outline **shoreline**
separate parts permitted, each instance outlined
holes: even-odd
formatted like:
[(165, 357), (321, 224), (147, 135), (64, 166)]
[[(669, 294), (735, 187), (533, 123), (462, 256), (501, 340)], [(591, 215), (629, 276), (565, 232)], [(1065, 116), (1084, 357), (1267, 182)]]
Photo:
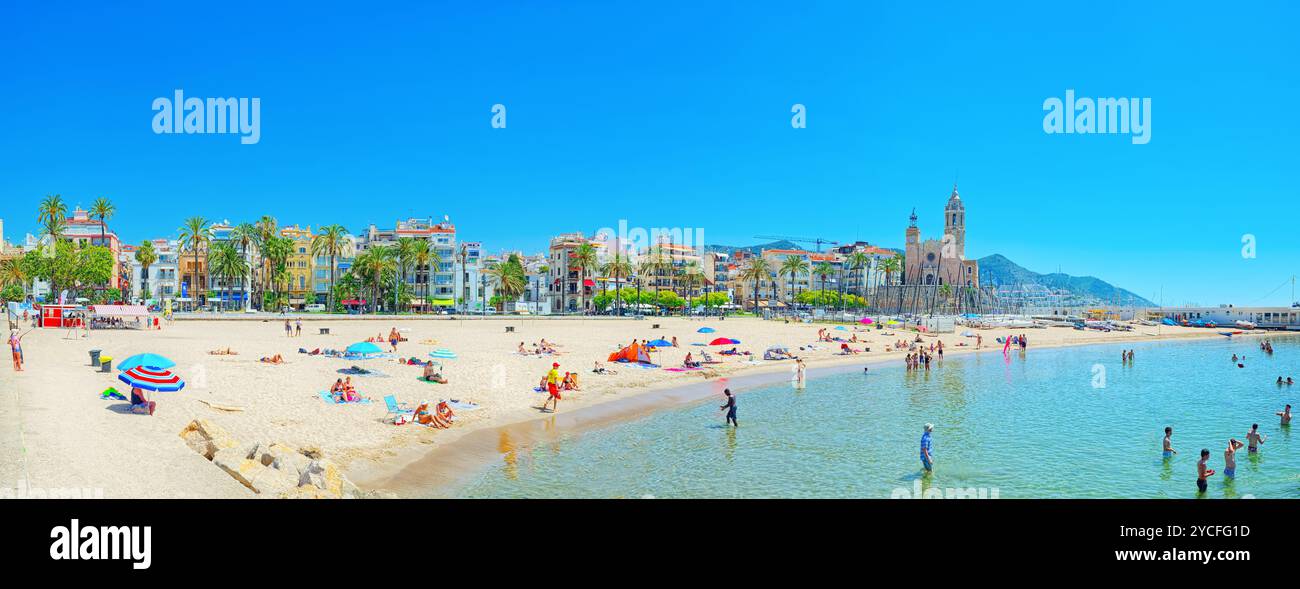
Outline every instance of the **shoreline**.
[[(485, 423), (464, 429), (454, 438), (427, 449), (408, 448), (395, 460), (373, 463), (348, 472), (361, 488), (388, 492), (403, 498), (450, 497), (452, 492), (505, 456), (536, 444), (630, 422), (665, 410), (687, 406), (720, 394), (723, 387), (731, 388), (737, 397), (747, 391), (789, 381), (791, 362), (781, 361), (773, 364), (741, 367), (731, 374), (685, 384), (669, 380), (658, 382), (631, 395), (579, 406), (566, 413), (542, 415), (497, 424)], [(1224, 336), (1216, 332), (1145, 333), (1135, 331), (1134, 336), (1124, 338), (1098, 337), (1031, 345), (1034, 349), (1121, 345), (1135, 343), (1187, 340), (1210, 340)], [(875, 353), (869, 357), (850, 356), (806, 359), (809, 380), (856, 371), (862, 367), (872, 367), (902, 363), (904, 354), (890, 352), (888, 356)], [(1001, 352), (1000, 347), (968, 348), (945, 348), (945, 357)], [(1258, 330), (1232, 336), (1268, 336), (1278, 332)], [(1018, 333), (1037, 331), (1017, 328)], [(900, 332), (914, 336), (917, 332)]]

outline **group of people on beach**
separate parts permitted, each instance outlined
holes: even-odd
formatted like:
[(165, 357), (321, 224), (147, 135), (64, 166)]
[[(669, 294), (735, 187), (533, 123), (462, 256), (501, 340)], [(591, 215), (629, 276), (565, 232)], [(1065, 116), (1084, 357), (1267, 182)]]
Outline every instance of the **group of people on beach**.
[(300, 318), (292, 323), (287, 317), (284, 322), (284, 329), (286, 337), (300, 337), (302, 329), (302, 322)]
[(1133, 350), (1121, 350), (1122, 362), (1124, 364), (1128, 364), (1132, 362), (1134, 358), (1134, 354)]
[(517, 354), (526, 356), (557, 355), (561, 353), (554, 344), (542, 338), (539, 342), (533, 342), (531, 351), (526, 348), (523, 341), (519, 342), (517, 349)]
[(353, 384), (350, 375), (349, 377), (337, 379), (330, 389), (330, 395), (336, 403), (355, 402), (359, 402), (366, 399), (358, 394)]
[(943, 346), (942, 341), (930, 345), (928, 351), (925, 346), (914, 346), (915, 351), (908, 353), (905, 357), (906, 370), (910, 371), (923, 369), (929, 371), (932, 362), (936, 357), (941, 361), (943, 357)]

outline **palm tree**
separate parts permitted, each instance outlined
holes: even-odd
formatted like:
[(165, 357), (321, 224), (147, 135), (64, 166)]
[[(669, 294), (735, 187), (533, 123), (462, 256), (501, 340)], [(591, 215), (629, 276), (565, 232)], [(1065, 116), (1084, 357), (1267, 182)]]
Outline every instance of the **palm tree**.
[(347, 231), (342, 225), (333, 224), (319, 228), (319, 232), (312, 238), (311, 247), (311, 252), (314, 257), (325, 255), (329, 256), (330, 262), (330, 285), (327, 294), (327, 312), (333, 312), (333, 293), (336, 280), (336, 259), (340, 254), (347, 255), (345, 251), (350, 248), (351, 242), (347, 238)]
[(370, 289), (372, 296), (372, 312), (377, 312), (382, 289), (384, 284), (391, 278), (395, 278), (397, 271), (396, 254), (393, 246), (376, 246), (368, 249), (357, 257), (353, 265), (353, 271), (358, 273), (358, 277), (361, 285)]
[(835, 268), (828, 262), (820, 262), (812, 268), (812, 273), (818, 276), (821, 280), (820, 298), (825, 306), (825, 300), (826, 292), (825, 283), (828, 276), (835, 274)]
[(865, 302), (867, 280), (863, 270), (870, 270), (871, 260), (871, 256), (862, 251), (856, 251), (848, 255), (845, 261), (845, 266), (849, 269), (858, 273), (859, 283), (859, 293)]
[[(243, 222), (234, 227), (230, 233), (229, 241), (238, 246), (241, 255), (249, 264), (249, 249), (258, 242), (258, 229), (251, 223)], [(252, 276), (255, 270), (250, 266), (247, 280), (242, 282), (244, 303), (245, 309), (250, 308), (252, 296)]]
[(193, 254), (194, 266), (192, 275), (191, 292), (194, 302), (198, 301), (198, 281), (199, 253), (210, 241), (211, 234), (210, 223), (204, 218), (200, 216), (195, 216), (186, 220), (183, 226), (179, 229), (180, 233), (179, 239), (182, 249)]
[(687, 313), (689, 314), (693, 306), (693, 290), (696, 285), (703, 283), (705, 276), (697, 261), (692, 260), (687, 262), (683, 268), (682, 281), (687, 291)]
[(263, 216), (254, 224), (255, 230), (255, 238), (254, 242), (259, 250), (257, 298), (259, 302), (259, 308), (263, 307), (264, 292), (270, 277), (270, 269), (265, 249), (279, 236), (277, 219), (270, 216)]
[(808, 263), (802, 256), (794, 255), (790, 255), (785, 258), (777, 273), (783, 276), (789, 276), (791, 287), (790, 301), (792, 309), (796, 301), (797, 293), (797, 287), (795, 280), (797, 277), (808, 273), (809, 269)]
[(430, 284), (433, 272), (433, 267), (441, 264), (441, 258), (428, 240), (416, 240), (411, 252), (411, 260), (417, 270), (417, 278), (419, 273), (419, 269), (424, 268), (424, 289), (423, 300), (427, 306), (429, 302), (429, 296)]
[(397, 281), (397, 286), (394, 291), (394, 313), (400, 312), (402, 306), (398, 300), (401, 290), (400, 285), (406, 283), (406, 274), (408, 270), (412, 268), (417, 239), (409, 237), (401, 237), (394, 248), (394, 252), (397, 272), (396, 277)]
[(223, 303), (229, 300), (231, 288), (230, 284), (233, 278), (241, 280), (249, 273), (248, 264), (235, 245), (228, 241), (214, 243), (208, 253), (208, 266), (210, 275), (223, 277)]
[(607, 277), (612, 277), (616, 286), (616, 296), (615, 300), (616, 314), (621, 316), (622, 305), (621, 286), (622, 283), (621, 278), (629, 277), (633, 272), (632, 264), (626, 259), (621, 256), (621, 251), (616, 250), (614, 260), (607, 263), (602, 267), (601, 272)]
[(141, 298), (146, 301), (149, 297), (148, 282), (148, 273), (150, 266), (157, 261), (158, 256), (152, 241), (145, 240), (136, 250), (134, 256), (135, 260), (141, 265), (142, 271), (142, 285)]
[(950, 284), (946, 283), (940, 285), (938, 289), (938, 293), (942, 299), (940, 303), (947, 304), (952, 294), (952, 289)]
[(29, 274), (22, 258), (11, 258), (0, 261), (0, 286), (7, 287), (16, 284), (21, 285), (23, 292), (23, 299), (26, 300), (27, 286), (30, 280)]
[(597, 252), (596, 248), (590, 243), (582, 243), (575, 250), (571, 258), (571, 264), (579, 270), (579, 292), (581, 303), (581, 307), (585, 314), (587, 309), (586, 289), (585, 284), (588, 273), (598, 268)]
[(38, 208), (38, 221), (44, 230), (44, 234), (50, 236), (50, 244), (54, 243), (62, 232), (67, 223), (67, 204), (62, 200), (61, 195), (55, 194), (44, 197)]
[(283, 305), (287, 297), (281, 289), (288, 290), (287, 281), (292, 277), (288, 270), (288, 258), (292, 255), (294, 243), (292, 238), (283, 236), (271, 235), (261, 247), (262, 257), (266, 263), (266, 270), (268, 282), (273, 288), (274, 299), (278, 307)]
[(89, 213), (92, 218), (97, 217), (101, 220), (101, 240), (100, 245), (107, 247), (106, 238), (106, 221), (115, 214), (116, 208), (107, 197), (100, 197), (95, 200), (90, 209)]
[(758, 312), (758, 293), (761, 280), (769, 277), (771, 273), (770, 267), (768, 261), (760, 256), (752, 257), (746, 268), (742, 269), (740, 276), (742, 280), (752, 280), (754, 283), (753, 295), (754, 301), (754, 311), (757, 316)]
[(504, 311), (504, 304), (508, 301), (513, 301), (523, 294), (526, 284), (526, 277), (522, 264), (517, 255), (511, 254), (505, 262), (491, 265), (484, 269), (484, 274), (491, 279), (502, 308), (497, 310)]

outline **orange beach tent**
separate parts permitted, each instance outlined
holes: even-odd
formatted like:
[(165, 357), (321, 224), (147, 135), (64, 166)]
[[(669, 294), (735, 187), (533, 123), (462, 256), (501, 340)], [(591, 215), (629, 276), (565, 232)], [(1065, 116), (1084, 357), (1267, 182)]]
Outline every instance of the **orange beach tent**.
[(644, 347), (637, 343), (634, 343), (610, 355), (607, 361), (612, 362), (630, 362), (648, 364), (652, 363)]

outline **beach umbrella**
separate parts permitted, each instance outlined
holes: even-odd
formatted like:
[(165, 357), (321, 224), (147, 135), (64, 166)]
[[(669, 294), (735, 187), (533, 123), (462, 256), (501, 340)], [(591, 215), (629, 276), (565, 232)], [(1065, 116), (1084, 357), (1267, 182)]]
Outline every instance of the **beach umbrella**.
[(966, 313), (961, 315), (961, 317), (969, 319), (974, 318), (978, 318), (980, 315), (973, 313)]
[(662, 339), (657, 339), (649, 342), (645, 345), (652, 347), (672, 347), (672, 342)]
[(873, 323), (873, 320), (869, 318), (863, 318), (859, 320), (859, 323), (866, 325), (869, 325)]
[(439, 348), (429, 353), (430, 357), (441, 359), (456, 359), (457, 355), (449, 349), (445, 348)]
[(891, 319), (887, 321), (886, 322), (887, 325), (897, 325), (901, 323), (896, 320)]
[(174, 392), (180, 390), (186, 385), (178, 376), (166, 369), (136, 366), (118, 375), (119, 380), (132, 387), (136, 387), (146, 390), (160, 392)]
[(123, 360), (118, 366), (119, 371), (126, 371), (140, 366), (161, 369), (166, 369), (176, 366), (175, 362), (163, 356), (151, 353), (144, 353), (131, 356)]
[(377, 354), (382, 353), (382, 349), (379, 346), (372, 342), (359, 342), (351, 345), (346, 348), (346, 352), (354, 354)]
[(736, 340), (734, 340), (727, 338), (720, 337), (711, 341), (708, 345), (715, 345), (713, 346), (722, 345), (733, 345), (733, 343), (740, 343)]
[(699, 329), (698, 328), (697, 333), (707, 334), (705, 333), (714, 333), (716, 329), (709, 327), (703, 327)]
[(835, 330), (842, 330), (840, 331), (847, 330), (847, 329), (845, 326), (841, 325), (835, 327)]

